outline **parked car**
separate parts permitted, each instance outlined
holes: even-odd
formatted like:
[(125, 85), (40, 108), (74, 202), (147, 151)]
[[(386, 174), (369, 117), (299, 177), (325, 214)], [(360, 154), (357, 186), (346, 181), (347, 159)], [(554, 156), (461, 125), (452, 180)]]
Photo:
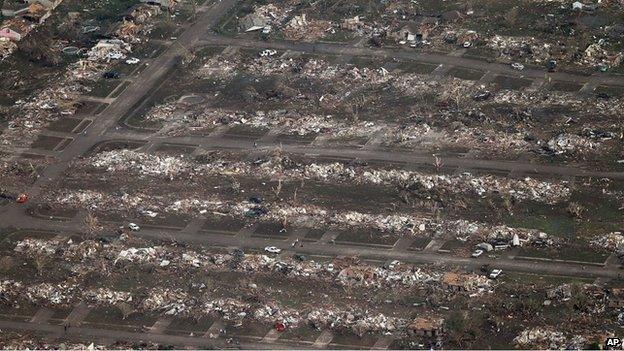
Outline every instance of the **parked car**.
[(268, 57), (273, 56), (277, 54), (277, 50), (267, 49), (260, 52), (260, 57)]
[(102, 74), (103, 78), (108, 79), (118, 79), (122, 76), (121, 75), (119, 72), (112, 70), (108, 71), (107, 71)]
[(471, 257), (476, 258), (482, 255), (485, 252), (482, 250), (478, 249), (474, 251), (471, 255)]
[(140, 228), (137, 224), (133, 223), (129, 223), (128, 228), (133, 231), (139, 231), (140, 229)]
[(557, 61), (553, 59), (547, 61), (546, 66), (549, 72), (554, 72), (557, 66)]
[(490, 272), (489, 277), (491, 279), (495, 279), (501, 275), (502, 274), (502, 270), (500, 269), (494, 269)]
[(133, 57), (131, 58), (130, 58), (125, 61), (127, 65), (128, 64), (136, 64), (140, 62), (140, 59)]
[(524, 65), (520, 63), (515, 62), (511, 64), (511, 67), (514, 69), (518, 70), (522, 70), (524, 69)]
[(272, 246), (268, 246), (264, 248), (265, 251), (271, 253), (277, 254), (281, 252), (282, 250), (276, 247)]

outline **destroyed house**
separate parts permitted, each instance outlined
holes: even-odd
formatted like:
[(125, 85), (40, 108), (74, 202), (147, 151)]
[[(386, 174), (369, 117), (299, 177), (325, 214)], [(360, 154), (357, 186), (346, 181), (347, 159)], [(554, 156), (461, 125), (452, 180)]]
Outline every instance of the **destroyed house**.
[(444, 274), (441, 280), (443, 286), (451, 290), (452, 291), (465, 291), (466, 289), (463, 276), (457, 273), (448, 273)]
[(267, 26), (268, 24), (266, 19), (254, 13), (252, 13), (239, 20), (239, 26), (241, 30), (246, 32), (260, 30)]
[(609, 295), (608, 306), (610, 308), (624, 308), (624, 289), (622, 288), (612, 288)]
[(422, 40), (427, 38), (431, 29), (437, 26), (440, 20), (436, 17), (420, 17), (419, 19), (412, 21), (405, 22), (402, 26), (399, 26), (399, 30), (394, 33), (393, 36), (399, 40), (404, 40), (409, 42), (413, 42)]
[(409, 332), (415, 335), (431, 337), (435, 337), (439, 335), (442, 331), (442, 327), (443, 321), (440, 319), (422, 318), (420, 317), (415, 319), (409, 324), (408, 329)]
[(2, 9), (2, 15), (8, 17), (20, 17), (31, 22), (42, 24), (51, 14), (51, 11), (60, 4), (61, 0), (49, 1), (51, 0), (30, 0), (26, 3), (28, 4), (14, 5), (13, 6), (5, 4)]

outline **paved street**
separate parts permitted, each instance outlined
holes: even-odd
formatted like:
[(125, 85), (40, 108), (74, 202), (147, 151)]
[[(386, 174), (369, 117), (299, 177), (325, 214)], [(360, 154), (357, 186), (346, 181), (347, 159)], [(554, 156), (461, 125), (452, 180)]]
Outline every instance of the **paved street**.
[[(368, 259), (385, 261), (390, 260), (396, 260), (413, 263), (437, 263), (477, 269), (484, 264), (510, 271), (540, 274), (594, 278), (598, 277), (611, 278), (619, 278), (622, 272), (619, 265), (610, 265), (606, 266), (577, 263), (568, 263), (552, 261), (498, 258), (494, 259), (483, 257), (477, 259), (424, 251), (410, 251), (399, 249), (369, 247), (364, 245), (334, 244), (322, 241), (307, 243), (303, 247), (291, 248), (291, 242), (277, 239), (261, 238), (246, 235), (241, 237), (213, 231), (190, 230), (183, 228), (176, 230), (171, 228), (145, 227), (133, 234), (147, 239), (183, 242), (192, 244), (222, 247), (239, 247), (245, 249), (257, 249), (261, 250), (266, 246), (275, 246), (290, 252), (334, 257), (339, 256), (356, 256), (362, 259)], [(16, 229), (33, 230), (51, 230), (61, 233), (80, 233), (83, 228), (82, 223), (54, 221), (30, 217), (20, 225), (16, 225)], [(117, 223), (122, 226), (126, 223)]]

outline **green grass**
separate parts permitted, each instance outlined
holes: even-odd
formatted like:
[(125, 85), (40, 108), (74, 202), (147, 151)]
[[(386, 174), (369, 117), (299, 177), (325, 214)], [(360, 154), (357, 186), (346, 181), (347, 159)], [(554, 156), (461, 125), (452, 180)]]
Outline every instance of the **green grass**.
[(561, 215), (554, 216), (551, 214), (519, 214), (517, 215), (510, 215), (504, 218), (504, 222), (507, 226), (539, 230), (549, 234), (561, 237), (572, 237), (575, 231), (574, 221), (569, 217)]
[(541, 283), (548, 284), (557, 285), (565, 283), (575, 283), (573, 282), (590, 283), (594, 280), (589, 278), (571, 277), (565, 276), (543, 275), (532, 274), (528, 273), (510, 272), (505, 272), (499, 279), (500, 281), (508, 283), (531, 284)]

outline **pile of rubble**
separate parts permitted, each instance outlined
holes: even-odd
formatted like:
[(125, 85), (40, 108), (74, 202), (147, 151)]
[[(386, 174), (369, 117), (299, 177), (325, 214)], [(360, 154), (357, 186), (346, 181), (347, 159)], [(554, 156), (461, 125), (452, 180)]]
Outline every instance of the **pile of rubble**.
[(506, 194), (518, 200), (530, 200), (553, 204), (570, 198), (571, 190), (567, 182), (547, 182), (528, 177), (521, 180), (497, 177), (492, 175), (476, 176), (467, 173), (459, 175), (434, 175), (413, 171), (393, 169), (376, 169), (368, 167), (348, 165), (341, 163), (314, 163), (303, 165), (289, 165), (286, 169), (284, 165), (285, 159), (278, 157), (272, 157), (255, 162), (216, 160), (200, 165), (178, 157), (153, 155), (130, 150), (115, 150), (97, 154), (84, 162), (98, 168), (104, 168), (109, 172), (131, 171), (140, 175), (153, 176), (164, 176), (170, 179), (189, 176), (193, 177), (219, 175), (243, 176), (248, 175), (281, 179), (287, 181), (306, 179), (329, 182), (350, 182), (358, 184), (370, 184), (399, 186), (410, 188), (415, 186), (428, 190), (442, 189), (450, 193), (472, 193), (480, 196), (500, 194)]
[(339, 228), (375, 228), (383, 232), (401, 235), (421, 235), (437, 233), (446, 236), (454, 236), (474, 240), (497, 239), (511, 241), (516, 234), (519, 238), (520, 244), (529, 243), (536, 240), (552, 242), (547, 234), (535, 229), (513, 228), (502, 225), (492, 225), (461, 220), (438, 220), (407, 214), (398, 214), (388, 215), (363, 213), (355, 211), (342, 212), (325, 209), (318, 206), (293, 206), (266, 202), (260, 205), (253, 201), (233, 202), (214, 197), (210, 199), (187, 198), (167, 204), (165, 198), (136, 195), (131, 197), (127, 193), (121, 196), (95, 193), (91, 196), (86, 196), (87, 192), (69, 191), (53, 197), (52, 201), (59, 204), (102, 209), (131, 210), (141, 213), (146, 209), (164, 209), (165, 212), (187, 214), (191, 215), (212, 212), (239, 218), (254, 218), (258, 220), (285, 223), (295, 226), (310, 227), (329, 226)]
[(241, 31), (250, 32), (259, 30), (263, 30), (267, 32), (271, 32), (271, 28), (281, 26), (286, 20), (292, 9), (288, 7), (283, 8), (271, 3), (263, 5), (254, 5), (254, 10), (243, 18), (239, 19), (239, 28)]
[(543, 328), (537, 327), (523, 330), (513, 341), (521, 347), (537, 349), (582, 349), (585, 345), (586, 340), (583, 336), (579, 335), (572, 336), (564, 334), (563, 332), (554, 330), (549, 328)]
[(141, 308), (147, 311), (156, 311), (164, 313), (166, 315), (180, 315), (189, 312), (189, 305), (194, 305), (190, 296), (184, 291), (180, 289), (170, 288), (154, 288), (149, 293), (147, 297), (141, 302)]
[(32, 142), (42, 129), (62, 116), (75, 114), (79, 104), (75, 97), (90, 91), (86, 84), (94, 80), (99, 79), (102, 73), (116, 62), (125, 58), (132, 49), (130, 42), (140, 42), (138, 36), (143, 33), (140, 29), (146, 26), (146, 14), (156, 14), (158, 6), (142, 4), (133, 11), (133, 16), (127, 16), (122, 27), (131, 25), (138, 29), (128, 33), (120, 32), (116, 37), (109, 39), (102, 39), (94, 46), (88, 50), (86, 57), (79, 60), (69, 65), (63, 75), (54, 81), (45, 89), (34, 94), (27, 101), (17, 101), (14, 107), (17, 111), (12, 115), (16, 116), (8, 122), (8, 133), (3, 133), (2, 144), (21, 147), (27, 146)]
[(347, 329), (360, 336), (370, 332), (389, 334), (405, 329), (407, 325), (407, 319), (391, 317), (381, 314), (371, 316), (367, 311), (339, 311), (332, 309), (318, 309), (307, 314), (307, 319), (311, 325), (320, 330), (325, 329)]
[(130, 170), (135, 171), (141, 175), (160, 176), (164, 175), (172, 179), (189, 166), (182, 159), (173, 157), (163, 157), (151, 155), (143, 153), (139, 153), (127, 150), (106, 152), (105, 154), (98, 154), (102, 157), (97, 156), (92, 161), (92, 165), (99, 168), (106, 168), (107, 172), (115, 172), (123, 170)]
[(551, 59), (555, 58), (591, 67), (596, 67), (602, 65), (609, 67), (617, 67), (621, 63), (622, 57), (622, 53), (610, 51), (606, 48), (608, 45), (605, 39), (601, 39), (584, 49), (580, 48), (583, 53), (579, 61), (574, 54), (580, 49), (576, 47), (568, 47), (564, 44), (558, 43), (557, 44), (544, 42), (532, 37), (516, 37), (496, 35), (487, 40), (487, 47), (497, 51), (499, 56), (507, 61), (514, 60), (525, 60), (538, 64), (542, 64)]
[(614, 252), (624, 250), (624, 233), (616, 231), (601, 236), (591, 241), (592, 245), (598, 248), (605, 248), (609, 250)]
[(4, 38), (0, 38), (0, 62), (5, 59), (13, 53), (17, 48), (18, 47), (16, 43), (12, 41), (8, 40)]
[[(160, 14), (161, 10), (160, 6), (154, 6), (146, 4), (142, 4), (131, 11), (132, 12), (124, 18), (122, 23), (117, 28), (114, 33), (116, 37), (130, 43), (141, 43), (141, 36), (147, 35), (153, 27), (147, 22), (152, 18)], [(170, 4), (171, 7), (175, 6), (176, 2), (172, 0)]]
[[(405, 264), (395, 261), (383, 268), (360, 262), (354, 258), (343, 258), (323, 263), (280, 256), (271, 256), (236, 252), (229, 254), (202, 252), (179, 246), (145, 246), (139, 249), (128, 245), (142, 243), (141, 240), (124, 235), (109, 241), (89, 240), (79, 243), (69, 240), (25, 238), (17, 242), (15, 248), (25, 259), (33, 259), (41, 255), (49, 257), (62, 257), (68, 265), (91, 264), (101, 259), (100, 274), (110, 274), (112, 265), (118, 267), (117, 272), (125, 272), (133, 265), (151, 265), (158, 268), (157, 274), (191, 274), (209, 271), (237, 271), (249, 274), (272, 274), (334, 282), (344, 286), (381, 289), (392, 288), (410, 288), (422, 286), (468, 294), (491, 290), (492, 281), (472, 274), (463, 275), (456, 280), (463, 284), (463, 289), (456, 290), (443, 279), (442, 273), (434, 269)], [(46, 306), (69, 306), (81, 302), (106, 307), (126, 305), (127, 312), (146, 312), (174, 316), (192, 316), (217, 315), (224, 319), (242, 324), (244, 320), (251, 318), (269, 325), (282, 325), (289, 328), (308, 325), (321, 329), (353, 332), (360, 336), (367, 333), (400, 334), (407, 332), (411, 321), (405, 316), (392, 316), (350, 305), (344, 307), (308, 306), (297, 309), (283, 306), (271, 299), (241, 299), (230, 297), (212, 297), (204, 284), (185, 284), (145, 289), (139, 285), (128, 291), (121, 291), (103, 287), (89, 288), (81, 285), (82, 279), (73, 279), (58, 283), (40, 283), (32, 284), (11, 280), (0, 280), (0, 291), (5, 303), (14, 304), (24, 300)], [(95, 254), (84, 255), (85, 248), (95, 248)], [(129, 257), (128, 252), (143, 252), (142, 256)], [(124, 257), (124, 260), (113, 260), (114, 257)], [(257, 289), (254, 283), (250, 289)], [(194, 271), (191, 267), (201, 268)]]
[(31, 333), (24, 335), (15, 332), (4, 330), (0, 338), (0, 347), (4, 350), (83, 350), (87, 351), (94, 350), (109, 350), (116, 349), (123, 350), (128, 348), (127, 346), (119, 345), (108, 345), (106, 346), (92, 343), (88, 344), (79, 343), (61, 342), (54, 343), (47, 341), (45, 337), (36, 336)]
[(3, 13), (0, 17), (0, 28), (4, 34), (0, 38), (0, 62), (13, 53), (18, 47), (17, 42), (25, 38), (38, 27), (43, 24), (52, 13), (52, 12), (63, 0), (53, 0), (55, 1), (35, 2), (31, 3), (27, 1), (22, 9), (15, 11), (14, 17), (4, 20), (4, 9), (2, 9)]
[(551, 58), (552, 47), (548, 44), (539, 41), (532, 37), (504, 36), (496, 35), (486, 40), (486, 46), (498, 52), (499, 57), (509, 60), (514, 60), (527, 59), (536, 63), (543, 63)]
[(330, 21), (313, 19), (307, 19), (305, 14), (293, 16), (283, 29), (283, 33), (286, 39), (297, 41), (315, 41), (323, 37), (326, 33), (332, 29), (332, 24)]
[(96, 305), (116, 305), (120, 303), (132, 303), (132, 297), (131, 293), (127, 292), (120, 291), (116, 291), (106, 288), (97, 288), (99, 289), (90, 290), (86, 291), (85, 296), (86, 300), (91, 304)]
[(114, 60), (120, 60), (125, 59), (127, 54), (131, 52), (131, 45), (120, 39), (101, 39), (98, 43), (91, 48), (87, 53), (88, 60), (98, 62), (110, 62)]
[(549, 149), (556, 154), (573, 154), (594, 151), (598, 148), (599, 144), (587, 138), (580, 136), (572, 134), (561, 134), (548, 141), (547, 145)]
[[(85, 246), (71, 241), (63, 241), (28, 238), (17, 242), (15, 250), (27, 257), (36, 257), (41, 255), (49, 257), (61, 257), (69, 262), (88, 264), (103, 260), (104, 266), (100, 265), (101, 273), (111, 271), (113, 266), (122, 267), (133, 264), (145, 264), (160, 268), (186, 271), (191, 268), (202, 268), (202, 270), (234, 270), (251, 274), (278, 274), (287, 276), (321, 280), (351, 287), (359, 286), (375, 288), (409, 288), (426, 285), (438, 285), (442, 288), (446, 283), (441, 272), (394, 261), (389, 266), (381, 267), (363, 263), (356, 259), (337, 259), (332, 262), (323, 263), (310, 260), (302, 261), (292, 257), (278, 257), (259, 254), (224, 254), (201, 252), (169, 246), (156, 246), (139, 248), (127, 246), (123, 239), (104, 244), (91, 240), (84, 241), (94, 248), (94, 252), (85, 256)], [(149, 298), (144, 302), (146, 308), (170, 311), (173, 307), (180, 312), (179, 302), (188, 300), (186, 295), (179, 290), (161, 289), (153, 293), (159, 297)], [(89, 301), (115, 303), (132, 301), (132, 297), (126, 293), (112, 291), (104, 288), (85, 292)], [(462, 291), (471, 293), (488, 290), (492, 287), (491, 280), (475, 275), (466, 274), (461, 276)], [(21, 285), (6, 281), (3, 285), (2, 292), (18, 291)], [(143, 252), (141, 256), (128, 257), (127, 252)], [(41, 251), (39, 247), (52, 247), (54, 251), (49, 250)], [(118, 257), (114, 261), (108, 258)]]

